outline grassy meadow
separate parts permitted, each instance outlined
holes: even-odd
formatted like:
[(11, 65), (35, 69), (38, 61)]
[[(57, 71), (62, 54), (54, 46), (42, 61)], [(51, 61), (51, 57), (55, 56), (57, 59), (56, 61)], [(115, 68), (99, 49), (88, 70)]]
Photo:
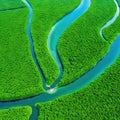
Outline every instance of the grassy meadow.
[(39, 110), (39, 115), (38, 120), (119, 120), (120, 118), (119, 112), (120, 108), (120, 64), (120, 58), (119, 58), (116, 63), (107, 69), (99, 78), (83, 89), (70, 95), (58, 98), (55, 100), (50, 102), (44, 103), (40, 103), (36, 105)]
[(58, 46), (58, 52), (59, 54), (64, 67), (64, 70), (63, 77), (60, 83), (59, 82), (59, 86), (62, 86), (70, 83), (74, 81), (93, 67), (95, 66), (98, 61), (102, 59), (109, 49), (109, 45), (110, 46), (106, 41), (101, 38), (100, 33), (99, 33), (102, 26), (111, 19), (114, 15), (116, 10), (115, 3), (111, 0), (106, 1), (102, 0), (91, 0), (92, 3), (88, 11), (81, 17), (74, 22), (64, 33), (60, 39)]
[(0, 0), (0, 11), (9, 9), (16, 8), (23, 6), (25, 6), (22, 2), (22, 0)]
[(118, 0), (119, 6), (120, 4), (120, 0)]
[(26, 27), (28, 19), (28, 12), (27, 8), (23, 9), (4, 12), (0, 12), (0, 55), (1, 53), (0, 58), (0, 101), (7, 100), (20, 99), (36, 95), (42, 92), (43, 90), (42, 85), (42, 81), (35, 64), (31, 55), (29, 41), (26, 30)]
[[(64, 120), (62, 119), (69, 120), (104, 120), (119, 120), (120, 118), (119, 114), (120, 106), (120, 73), (120, 57), (119, 57), (116, 62), (105, 71), (99, 78), (81, 90), (75, 92), (70, 95), (61, 97), (53, 101), (45, 103), (42, 103), (36, 104), (37, 109), (38, 107), (39, 113), (38, 120), (44, 119), (51, 120), (59, 120), (57, 119)], [(91, 62), (93, 57), (98, 59), (100, 54), (103, 56), (109, 47), (108, 43), (101, 39), (100, 40), (99, 31), (104, 22), (109, 20), (115, 11), (115, 10), (116, 9), (111, 9), (111, 7), (115, 5), (112, 5), (112, 1), (108, 3), (103, 0), (104, 1), (96, 0), (92, 0), (94, 4), (86, 14), (75, 22), (74, 24), (69, 27), (61, 38), (60, 43), (59, 41), (58, 51), (59, 49), (60, 56), (62, 56), (64, 61), (69, 58), (67, 53), (62, 53), (62, 48), (60, 47), (59, 46), (65, 45), (65, 41), (67, 41), (66, 44), (65, 48), (69, 48), (67, 51), (71, 50), (73, 54), (75, 57), (72, 56), (72, 64), (74, 67), (74, 60), (77, 60), (78, 56), (76, 56), (76, 55), (79, 51), (80, 56), (80, 57), (79, 61), (76, 61), (77, 64), (81, 63), (81, 66), (85, 61), (89, 62)], [(119, 32), (120, 34), (120, 30), (118, 29), (120, 25), (120, 19), (118, 18), (115, 22), (114, 24), (104, 30), (104, 32), (105, 38), (111, 41), (115, 40), (116, 37)], [(114, 10), (114, 12), (110, 11), (112, 12), (111, 16), (105, 14), (108, 14), (109, 12), (104, 12), (104, 19), (100, 21), (100, 18), (96, 15), (102, 16), (102, 10), (105, 11), (104, 9), (103, 8), (109, 9), (109, 8), (105, 7), (109, 4), (111, 10), (113, 10)], [(64, 81), (61, 81), (60, 85), (63, 85), (68, 83), (71, 82), (69, 78), (70, 78), (70, 75), (75, 78), (75, 73), (72, 73), (68, 72), (69, 76), (69, 77), (63, 78)], [(89, 38), (87, 38), (83, 40), (82, 38), (88, 37), (84, 35), (81, 30), (84, 32), (89, 34)], [(95, 18), (95, 17), (99, 20), (95, 23), (93, 18)], [(74, 48), (79, 46), (79, 50), (78, 48), (74, 53)], [(74, 45), (72, 39), (74, 40), (74, 44), (77, 40), (81, 40), (75, 44)], [(69, 33), (70, 34), (74, 36), (74, 37), (70, 39)], [(86, 66), (90, 64), (86, 63), (82, 69)], [(87, 50), (87, 49), (91, 51), (90, 53), (85, 51)], [(87, 27), (89, 22), (90, 28)], [(84, 47), (86, 43), (86, 50)], [(98, 7), (100, 5), (102, 5), (102, 7)], [(97, 8), (98, 8), (99, 12), (97, 12)], [(94, 6), (95, 4), (98, 5), (98, 6)], [(69, 56), (72, 55), (71, 52)], [(81, 33), (80, 36), (78, 33)], [(81, 58), (84, 56), (84, 59)], [(70, 71), (73, 69), (69, 69)], [(97, 3), (102, 2), (99, 4)], [(88, 16), (91, 15), (92, 13), (92, 16)], [(69, 79), (66, 81), (64, 80)], [(91, 22), (90, 20), (91, 17)], [(75, 35), (76, 32), (77, 34)], [(82, 39), (77, 39), (80, 38)], [(68, 43), (69, 40), (69, 45)], [(91, 43), (88, 42), (90, 41)], [(92, 57), (90, 54), (91, 53)], [(80, 67), (79, 70), (80, 72)]]
[[(110, 26), (107, 28), (103, 30), (104, 37), (111, 43), (115, 40), (118, 34), (120, 34), (120, 15), (115, 22)], [(119, 33), (115, 32), (118, 31), (119, 31)]]
[[(30, 48), (29, 40), (26, 32), (28, 19), (28, 9), (26, 8), (8, 11), (1, 12), (1, 10), (14, 8), (22, 6), (26, 6), (19, 0), (1, 0), (0, 3), (0, 101), (6, 101), (26, 98), (29, 97), (40, 94), (43, 90), (42, 85), (42, 81), (35, 64), (31, 55)], [(71, 25), (69, 27), (64, 33), (61, 37), (57, 47), (60, 58), (64, 67), (64, 71), (62, 79), (58, 86), (63, 86), (68, 84), (74, 81), (94, 66), (108, 51), (110, 46), (108, 42), (103, 40), (100, 36), (99, 32), (101, 27), (113, 17), (115, 13), (116, 9), (115, 5), (113, 0), (91, 0), (92, 2), (91, 6), (88, 11)], [(69, 95), (58, 98), (54, 101), (42, 103), (37, 103), (36, 106), (39, 112), (38, 120), (119, 120), (120, 118), (119, 112), (120, 110), (120, 56), (115, 63), (111, 66), (100, 76), (93, 82), (84, 88)], [(47, 46), (47, 41), (48, 35), (52, 27), (57, 21), (77, 7), (81, 0), (28, 0), (33, 8), (33, 17), (31, 26), (31, 30), (33, 41), (34, 41), (35, 51), (37, 58), (45, 76), (47, 84), (52, 84), (57, 78), (59, 74), (59, 71), (55, 63), (52, 59), (49, 53)], [(12, 108), (0, 110), (0, 120), (29, 120), (32, 111), (31, 107), (27, 106), (21, 107)], [(112, 43), (120, 32), (120, 15), (117, 20), (109, 27), (102, 31), (106, 39)], [(120, 0), (117, 1), (120, 3)]]
[(27, 106), (23, 106), (25, 107), (17, 107), (8, 109), (0, 110), (0, 120), (29, 120), (31, 113), (32, 115), (32, 111), (31, 107)]

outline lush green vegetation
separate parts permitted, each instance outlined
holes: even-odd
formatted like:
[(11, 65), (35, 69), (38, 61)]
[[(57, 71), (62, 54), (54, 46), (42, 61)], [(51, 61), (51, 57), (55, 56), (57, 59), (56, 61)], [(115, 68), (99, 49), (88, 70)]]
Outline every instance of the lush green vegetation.
[(80, 0), (33, 0), (29, 0), (33, 8), (33, 14), (32, 31), (33, 40), (34, 40), (35, 51), (39, 62), (45, 76), (47, 84), (51, 84), (55, 81), (58, 76), (59, 72), (57, 67), (55, 63), (52, 59), (50, 55), (47, 47), (47, 43), (48, 35), (53, 25), (60, 19), (65, 15), (71, 11), (80, 4)]
[(118, 0), (119, 6), (120, 4), (120, 0)]
[[(0, 13), (0, 57), (0, 100), (5, 100), (20, 99), (38, 94), (42, 91), (42, 86), (41, 79), (39, 75), (36, 67), (34, 63), (31, 55), (28, 37), (26, 31), (28, 13), (26, 8), (21, 10), (12, 11), (8, 12)], [(115, 6), (113, 1), (109, 0), (92, 0), (92, 5), (88, 12), (80, 18), (69, 27), (61, 38), (58, 46), (58, 50), (61, 57), (62, 62), (64, 66), (64, 74), (61, 82), (59, 86), (67, 84), (75, 80), (96, 64), (105, 54), (109, 48), (109, 44), (100, 37), (99, 32), (100, 28), (114, 15), (115, 11)], [(107, 69), (98, 79), (80, 91), (74, 93), (68, 96), (61, 97), (51, 102), (39, 104), (35, 105), (39, 110), (39, 115), (38, 119), (42, 120), (63, 120), (61, 119), (82, 120), (115, 120), (113, 119), (119, 120), (120, 118), (119, 114), (120, 106), (120, 61), (120, 57), (115, 64)], [(47, 49), (46, 43), (48, 34), (51, 28), (56, 22), (58, 20), (78, 5), (80, 1), (78, 0), (75, 1), (71, 0), (67, 1), (53, 0), (52, 2), (49, 0), (29, 0), (33, 7), (34, 13), (33, 21), (32, 26), (32, 33), (34, 41), (35, 49), (39, 61), (44, 73), (48, 84), (51, 84), (57, 77), (59, 73), (57, 68), (54, 62), (51, 58)], [(31, 108), (28, 106), (24, 107), (20, 107), (4, 110), (0, 110), (0, 120), (28, 120), (32, 112)], [(104, 37), (110, 41), (113, 41), (119, 30), (120, 22), (120, 16), (113, 25), (104, 30)]]
[(116, 7), (114, 1), (110, 0), (107, 1), (103, 0), (92, 0), (92, 2), (91, 6), (88, 11), (68, 28), (62, 36), (59, 42), (58, 47), (58, 51), (64, 67), (64, 70), (63, 77), (60, 83), (59, 82), (59, 86), (68, 84), (72, 82), (78, 78), (83, 74), (92, 68), (107, 52), (109, 48), (109, 44), (100, 37), (100, 33), (99, 32), (101, 27), (113, 17), (115, 13), (116, 9)]
[(106, 72), (101, 75), (97, 80), (93, 82), (89, 85), (80, 91), (74, 93), (68, 96), (65, 96), (57, 99), (51, 102), (39, 104), (37, 104), (37, 108), (39, 109), (39, 120), (45, 119), (48, 120), (119, 120), (120, 118), (119, 112), (120, 108), (120, 64), (120, 57), (115, 64), (106, 70)]
[[(40, 103), (36, 105), (39, 110), (39, 115), (38, 119), (57, 120), (59, 119), (64, 120), (62, 119), (73, 120), (101, 120), (105, 119), (106, 120), (119, 120), (120, 118), (119, 114), (120, 106), (120, 76), (120, 56), (115, 64), (110, 67), (96, 80), (81, 90), (70, 95), (62, 97), (50, 102), (46, 103)], [(64, 55), (64, 61), (69, 58), (67, 55), (61, 52), (59, 46), (63, 45), (64, 42), (69, 40), (69, 44), (67, 42), (66, 44), (70, 45), (69, 49), (72, 48), (72, 53), (69, 53), (75, 55), (75, 57), (72, 57), (72, 62), (70, 59), (70, 63), (75, 66), (74, 61), (79, 58), (76, 55), (78, 51), (80, 55), (80, 59), (75, 63), (79, 64), (79, 63), (83, 64), (83, 62), (92, 60), (93, 55), (96, 59), (96, 55), (98, 55), (99, 55), (101, 50), (103, 49), (104, 52), (105, 48), (99, 49), (99, 46), (100, 48), (104, 45), (101, 43), (103, 43), (102, 39), (99, 38), (99, 32), (100, 28), (107, 19), (109, 18), (104, 18), (105, 21), (103, 21), (103, 16), (102, 19), (101, 26), (98, 20), (94, 25), (94, 20), (92, 16), (91, 17), (87, 14), (89, 13), (91, 16), (91, 14), (99, 20), (99, 18), (95, 13), (100, 13), (96, 10), (93, 15), (89, 10), (85, 15), (78, 20), (71, 26), (69, 28), (63, 35), (59, 44), (58, 49), (60, 52), (61, 56)], [(118, 34), (120, 30), (119, 30), (117, 26), (120, 26), (119, 17), (114, 24), (113, 24), (105, 30), (107, 32), (104, 34), (106, 38), (113, 41), (114, 36)], [(90, 38), (82, 40), (80, 40), (79, 44), (77, 43), (73, 45), (73, 40), (71, 43), (72, 37), (71, 40), (68, 35), (71, 31), (71, 35), (73, 34), (74, 38), (78, 39), (75, 37), (78, 36), (79, 31), (78, 27), (82, 29), (86, 36), (86, 33), (89, 34)], [(85, 50), (82, 53), (82, 49), (84, 49), (84, 45), (87, 41), (86, 48), (91, 50), (90, 54), (89, 51), (88, 53), (84, 54)], [(104, 7), (107, 5), (110, 7), (112, 6), (107, 4), (111, 2), (100, 1), (99, 0), (95, 1), (97, 2), (93, 1), (96, 5), (98, 5), (97, 1), (101, 2), (100, 5), (104, 3), (106, 4)], [(74, 52), (74, 46), (77, 47), (78, 45), (82, 47), (80, 50), (81, 50), (82, 54), (80, 54), (79, 49), (75, 49), (78, 50)], [(92, 55), (90, 59), (85, 57), (86, 56), (91, 54)], [(95, 9), (100, 7), (96, 6), (90, 8), (94, 10)], [(104, 47), (108, 48), (108, 43), (104, 42), (105, 46)], [(81, 61), (81, 57), (83, 57), (83, 55), (85, 55), (83, 61)], [(109, 15), (106, 15), (105, 14), (109, 13), (110, 12), (106, 12), (104, 13), (105, 17)], [(75, 73), (71, 73), (73, 76), (74, 79), (75, 77)], [(79, 34), (79, 38), (81, 35), (84, 39), (82, 31), (80, 36)], [(86, 16), (90, 17), (88, 22), (87, 19), (89, 18), (85, 17)], [(115, 32), (109, 32), (110, 29), (114, 31)], [(90, 28), (87, 28), (89, 22)], [(91, 29), (92, 31), (92, 35), (91, 36), (90, 31)], [(97, 49), (98, 50), (99, 50), (99, 54), (97, 54)], [(100, 8), (103, 10), (104, 11), (103, 7)], [(90, 23), (92, 20), (92, 26)], [(97, 24), (97, 29), (95, 25), (95, 24)], [(97, 35), (95, 35), (94, 31), (95, 31)], [(91, 42), (91, 46), (89, 42), (89, 40)], [(103, 14), (102, 13), (99, 15), (101, 16)], [(69, 47), (66, 45), (65, 48)], [(92, 50), (93, 48), (94, 46), (94, 51)], [(81, 26), (79, 25), (81, 22)], [(84, 30), (83, 28), (84, 26), (85, 28)], [(97, 38), (93, 38), (97, 36)], [(74, 39), (74, 43), (76, 42)], [(96, 52), (95, 56), (94, 52)], [(91, 27), (94, 27), (94, 29), (92, 28)], [(83, 69), (85, 66), (84, 64)], [(70, 74), (69, 75), (68, 79), (70, 76)], [(88, 29), (88, 32), (86, 29)], [(76, 35), (74, 34), (77, 33)], [(99, 40), (97, 41), (94, 40)]]
[(27, 8), (23, 9), (22, 9), (4, 12), (0, 12), (0, 100), (6, 100), (21, 99), (26, 97), (33, 96), (42, 92), (43, 91), (42, 86), (42, 82), (35, 64), (31, 55), (29, 42), (26, 30), (26, 26), (28, 19), (28, 13)]
[(12, 108), (8, 109), (0, 110), (0, 120), (29, 120), (31, 113), (32, 115), (32, 111), (31, 107), (27, 106), (23, 106), (25, 107), (20, 107)]
[[(115, 22), (110, 26), (107, 28), (103, 30), (103, 33), (106, 39), (112, 43), (115, 39), (118, 34), (120, 34), (120, 14), (119, 16)], [(119, 33), (118, 33), (115, 31), (119, 31)], [(119, 3), (120, 5), (120, 0)]]
[(25, 6), (22, 2), (22, 0), (0, 0), (0, 11), (3, 10), (14, 8), (20, 7), (21, 6)]

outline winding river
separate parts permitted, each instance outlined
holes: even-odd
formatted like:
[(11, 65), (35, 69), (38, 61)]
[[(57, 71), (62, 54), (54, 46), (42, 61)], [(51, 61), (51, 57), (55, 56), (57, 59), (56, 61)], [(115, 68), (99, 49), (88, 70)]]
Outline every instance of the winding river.
[(13, 8), (1, 9), (0, 12), (4, 12), (13, 10), (22, 9), (26, 7), (27, 6), (23, 6), (19, 7)]
[(116, 6), (117, 10), (116, 8), (116, 12), (113, 18), (104, 25), (100, 30), (100, 35), (105, 41), (104, 35), (103, 37), (102, 31), (113, 23), (115, 22), (115, 21), (118, 17), (120, 13), (120, 11), (118, 10), (120, 10), (117, 0), (114, 0), (114, 2)]
[(28, 1), (24, 0), (21, 0), (25, 3), (23, 4), (27, 4), (26, 5), (29, 9), (29, 16), (27, 30), (28, 35), (30, 43), (30, 48), (32, 56), (33, 59), (35, 64), (36, 64), (36, 66), (38, 69), (39, 73), (42, 78), (42, 82), (43, 86), (44, 89), (48, 89), (46, 85), (45, 78), (43, 73), (39, 64), (35, 53), (34, 48), (32, 37), (30, 27), (31, 29), (31, 24), (33, 13), (32, 8)]
[[(106, 68), (112, 65), (120, 55), (120, 35), (118, 35), (116, 39), (111, 45), (109, 52), (105, 55), (103, 59), (96, 64), (92, 69), (87, 72), (82, 76), (74, 82), (70, 84), (63, 87), (57, 88), (56, 92), (50, 94), (46, 92), (43, 93), (39, 95), (33, 97), (20, 100), (4, 102), (0, 102), (0, 109), (9, 108), (9, 107), (18, 106), (23, 106), (28, 105), (32, 106), (33, 110), (33, 113), (30, 120), (37, 119), (37, 111), (35, 107), (34, 108), (35, 103), (41, 102), (45, 102), (53, 100), (58, 97), (70, 94), (77, 90), (79, 90), (94, 80), (106, 70)], [(55, 61), (59, 68), (60, 72), (60, 74), (57, 80), (53, 83), (52, 87), (55, 87), (56, 85), (60, 80), (63, 72), (63, 68), (61, 62), (57, 53), (56, 47), (58, 42), (58, 40), (61, 35), (69, 25), (73, 22), (79, 17), (87, 11), (90, 5), (91, 1), (89, 0), (82, 0), (82, 3), (71, 13), (67, 15), (62, 19), (55, 24), (53, 28), (52, 28), (48, 38), (48, 48), (50, 52), (51, 55)], [(47, 89), (44, 77), (41, 69), (40, 68), (39, 64), (35, 55), (34, 49), (33, 42), (30, 30), (30, 26), (32, 18), (32, 8), (30, 4), (25, 0), (22, 1), (27, 5), (28, 9), (29, 7), (30, 14), (28, 22), (28, 26), (27, 31), (30, 42), (30, 45), (32, 56), (41, 76), (43, 80), (43, 86), (46, 90)], [(114, 22), (117, 17), (115, 15), (111, 22), (106, 23), (108, 24), (107, 26)], [(57, 34), (57, 38), (53, 39), (53, 38), (55, 34)], [(69, 21), (67, 25), (64, 24), (66, 24), (66, 20)], [(117, 9), (117, 12), (119, 12), (119, 9)], [(58, 33), (57, 30), (60, 29), (60, 30)], [(51, 41), (56, 40), (53, 42)]]
[(58, 79), (52, 84), (51, 88), (54, 88), (59, 82), (60, 81), (63, 74), (63, 67), (58, 54), (56, 46), (57, 46), (58, 42), (60, 37), (67, 28), (77, 19), (87, 11), (90, 6), (91, 2), (90, 0), (82, 0), (79, 6), (68, 15), (67, 15), (64, 17), (53, 26), (48, 37), (48, 44), (47, 42), (49, 53), (50, 51), (51, 56), (56, 63), (59, 69), (60, 73)]

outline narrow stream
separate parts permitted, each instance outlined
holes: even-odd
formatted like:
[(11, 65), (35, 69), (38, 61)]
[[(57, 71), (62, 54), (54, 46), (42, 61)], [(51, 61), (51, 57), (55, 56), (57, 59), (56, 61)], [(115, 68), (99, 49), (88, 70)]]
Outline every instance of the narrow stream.
[(37, 96), (31, 97), (32, 98), (28, 98), (21, 100), (12, 101), (4, 102), (0, 102), (0, 108), (6, 108), (15, 106), (19, 106), (22, 105), (20, 106), (29, 105), (34, 106), (35, 103), (41, 102), (45, 102), (53, 100), (58, 97), (73, 93), (75, 91), (79, 90), (93, 81), (102, 73), (106, 70), (106, 68), (110, 66), (115, 62), (118, 57), (120, 57), (120, 35), (118, 35), (118, 37), (116, 39), (112, 44), (110, 48), (110, 50), (101, 61), (97, 63), (95, 67), (90, 70), (85, 74), (78, 79), (74, 82), (63, 87), (58, 88), (56, 92), (52, 94), (47, 94), (49, 93), (45, 92)]
[(45, 78), (40, 66), (35, 53), (34, 48), (33, 41), (31, 33), (31, 23), (33, 15), (32, 7), (31, 6), (28, 1), (24, 0), (21, 1), (24, 3), (25, 3), (29, 10), (29, 15), (28, 24), (27, 31), (30, 43), (30, 48), (32, 56), (33, 59), (35, 64), (36, 64), (36, 68), (37, 67), (41, 77), (42, 77), (43, 88), (44, 88), (45, 90), (49, 88), (46, 86)]
[[(92, 69), (87, 72), (82, 76), (79, 78), (74, 82), (70, 84), (63, 87), (58, 88), (56, 92), (52, 94), (45, 92), (39, 95), (33, 97), (20, 100), (11, 101), (5, 102), (0, 102), (0, 109), (3, 109), (15, 106), (23, 106), (28, 105), (33, 106), (37, 103), (40, 102), (44, 102), (51, 101), (58, 97), (70, 94), (76, 91), (77, 90), (79, 90), (85, 86), (86, 86), (94, 80), (103, 73), (106, 69), (108, 67), (112, 65), (120, 55), (120, 35), (118, 35), (116, 39), (111, 45), (109, 52), (105, 55), (103, 59), (96, 64)], [(32, 18), (32, 8), (29, 3), (25, 0), (22, 1), (27, 5), (28, 9), (29, 7), (30, 14), (28, 23), (28, 27), (27, 31), (30, 41), (30, 45), (31, 51), (34, 61), (36, 65), (37, 66), (42, 78), (43, 78), (44, 88), (45, 86), (45, 80), (41, 70), (35, 55), (33, 43), (32, 36), (31, 38), (30, 26)], [(51, 44), (52, 40), (52, 34), (51, 32), (49, 37), (51, 40), (49, 40), (48, 44), (51, 55), (56, 62), (56, 63), (59, 67), (61, 63), (57, 54), (57, 52), (56, 48), (58, 40), (60, 36), (68, 26), (66, 24), (66, 27), (62, 29), (61, 33), (59, 30), (60, 35), (56, 38), (55, 43), (54, 41), (52, 46)], [(78, 12), (83, 11), (81, 13), (77, 14), (76, 18), (77, 20), (78, 16), (80, 16), (87, 10), (90, 5), (91, 1), (89, 0), (83, 0), (81, 4), (81, 5), (76, 9), (77, 11), (78, 9), (77, 13)], [(33, 113), (31, 117), (31, 120), (34, 118), (36, 119), (37, 115), (37, 111), (34, 106), (33, 109)], [(56, 32), (54, 31), (57, 30), (55, 26), (59, 26), (57, 24), (52, 28), (53, 34), (54, 32), (53, 37)], [(68, 21), (70, 20), (69, 17), (66, 17), (66, 15), (63, 19), (68, 19)], [(59, 83), (59, 80), (53, 84), (54, 87), (58, 81)], [(71, 13), (67, 15), (68, 16), (70, 15), (72, 18)], [(61, 26), (63, 24), (64, 26), (65, 22), (64, 24), (60, 22)], [(80, 11), (79, 11), (79, 7), (80, 7), (81, 8)], [(76, 14), (74, 11), (73, 12), (76, 16)], [(52, 50), (55, 50), (53, 53)], [(72, 21), (68, 24), (72, 23)], [(83, 8), (85, 9), (83, 10), (82, 10)], [(84, 6), (82, 7), (81, 7), (80, 6)], [(74, 18), (73, 21), (75, 20)], [(57, 61), (58, 60), (60, 61)]]
[(105, 41), (104, 35), (103, 37), (102, 31), (113, 23), (115, 22), (115, 21), (118, 17), (120, 13), (120, 9), (118, 3), (118, 1), (116, 0), (114, 0), (114, 2), (116, 6), (116, 12), (113, 18), (104, 25), (100, 30), (100, 35)]
[(22, 9), (26, 7), (27, 6), (21, 6), (19, 7), (13, 8), (1, 9), (0, 12), (4, 12), (14, 10)]

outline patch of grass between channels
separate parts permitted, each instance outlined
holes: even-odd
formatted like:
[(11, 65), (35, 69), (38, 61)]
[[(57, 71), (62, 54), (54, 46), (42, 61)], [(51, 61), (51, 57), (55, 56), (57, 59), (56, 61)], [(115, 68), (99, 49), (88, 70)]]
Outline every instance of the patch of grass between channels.
[[(107, 28), (103, 30), (103, 33), (105, 38), (112, 43), (116, 38), (118, 34), (120, 34), (120, 14), (119, 16), (115, 22), (110, 26)], [(115, 31), (119, 31), (118, 33)]]
[(0, 0), (0, 11), (10, 9), (17, 8), (22, 6), (26, 6), (22, 3), (22, 0)]
[(8, 109), (0, 110), (0, 120), (29, 120), (30, 118), (31, 113), (32, 115), (32, 111), (31, 107), (27, 106), (23, 106), (25, 107), (20, 107), (10, 108)]
[(40, 103), (36, 105), (39, 110), (39, 115), (38, 120), (44, 119), (51, 120), (75, 120), (104, 120), (119, 120), (120, 118), (119, 112), (120, 108), (120, 64), (120, 58), (119, 58), (116, 63), (107, 69), (97, 80), (93, 82), (89, 85), (83, 89), (70, 95), (58, 98), (56, 100), (46, 103)]
[(43, 90), (42, 85), (42, 81), (35, 64), (32, 57), (30, 50), (30, 43), (27, 34), (27, 30), (26, 26), (28, 21), (28, 11), (26, 7), (25, 9), (21, 9), (14, 11), (0, 12), (0, 101), (5, 101), (9, 100), (22, 99), (28, 97), (30, 97), (38, 94), (42, 92)]
[(36, 54), (40, 65), (42, 69), (45, 76), (46, 82), (46, 83), (51, 85), (57, 78), (59, 74), (59, 71), (55, 63), (51, 57), (49, 52), (47, 46), (48, 35), (54, 24), (64, 16), (70, 12), (74, 9), (79, 5), (81, 0), (33, 0), (29, 0), (33, 8), (33, 18), (31, 26), (31, 31), (34, 43), (35, 49)]
[(99, 61), (103, 58), (108, 51), (110, 46), (107, 41), (103, 40), (100, 35), (100, 31), (101, 27), (113, 17), (116, 11), (116, 7), (114, 1), (112, 0), (106, 0), (108, 1), (102, 0), (91, 0), (91, 5), (88, 11), (82, 16), (73, 23), (64, 33), (60, 39), (58, 46), (58, 52), (59, 54), (64, 67), (64, 71), (63, 76), (60, 83), (59, 82), (59, 86), (63, 86), (72, 82), (78, 79), (79, 78), (89, 70), (94, 67), (97, 63)]

